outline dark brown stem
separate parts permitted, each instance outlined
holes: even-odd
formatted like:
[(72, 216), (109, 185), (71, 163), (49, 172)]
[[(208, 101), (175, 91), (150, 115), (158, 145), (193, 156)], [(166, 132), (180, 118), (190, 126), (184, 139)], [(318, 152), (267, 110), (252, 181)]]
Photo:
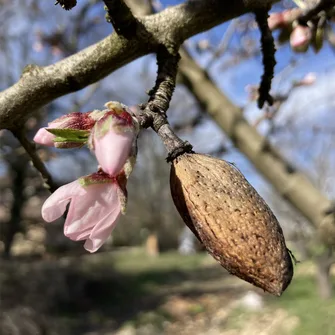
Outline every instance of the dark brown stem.
[(299, 17), (298, 19), (298, 23), (301, 25), (307, 25), (308, 21), (312, 20), (313, 19), (322, 11), (328, 11), (335, 6), (335, 1), (333, 0), (321, 0), (316, 6), (312, 8), (304, 14)]
[(24, 132), (22, 131), (12, 130), (13, 135), (17, 138), (20, 143), (30, 157), (34, 167), (41, 173), (44, 182), (46, 187), (47, 188), (53, 193), (57, 188), (57, 187), (54, 183), (50, 174), (46, 168), (44, 164), (36, 152), (35, 145), (26, 138)]
[(56, 5), (60, 4), (62, 8), (66, 9), (64, 10), (69, 10), (76, 6), (77, 2), (76, 0), (58, 0), (55, 2), (55, 6)]
[(122, 36), (128, 39), (135, 37), (136, 33), (136, 29), (138, 24), (138, 20), (134, 17), (130, 9), (123, 0), (104, 0), (105, 6), (107, 13), (107, 21), (112, 24), (117, 34)]
[(266, 101), (269, 105), (273, 105), (273, 99), (270, 93), (271, 85), (274, 74), (274, 68), (276, 64), (275, 55), (275, 51), (276, 51), (273, 37), (267, 21), (268, 17), (268, 10), (257, 10), (255, 13), (257, 23), (259, 27), (261, 34), (261, 46), (263, 58), (263, 68), (264, 68), (259, 89), (258, 107), (261, 109)]
[(192, 152), (192, 145), (186, 141), (182, 141), (172, 130), (167, 120), (166, 112), (168, 109), (175, 87), (178, 68), (178, 64), (180, 57), (178, 53), (174, 54), (167, 50), (166, 46), (161, 46), (157, 53), (157, 62), (158, 68), (157, 73), (157, 77), (155, 85), (149, 93), (150, 97), (148, 103), (142, 106), (143, 110), (139, 117), (140, 125), (144, 128), (150, 127), (159, 135), (165, 146), (168, 152), (167, 162), (169, 162), (185, 152)]

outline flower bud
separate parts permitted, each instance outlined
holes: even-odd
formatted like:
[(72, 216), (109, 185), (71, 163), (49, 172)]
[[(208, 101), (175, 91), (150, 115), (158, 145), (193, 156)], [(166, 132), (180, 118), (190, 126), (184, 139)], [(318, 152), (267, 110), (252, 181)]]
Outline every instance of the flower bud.
[(127, 107), (117, 102), (110, 102), (105, 105), (108, 109), (103, 116), (96, 123), (91, 133), (89, 144), (91, 149), (94, 153), (103, 171), (112, 176), (118, 174), (123, 168), (126, 162), (132, 155), (132, 151), (138, 132), (138, 126), (136, 120), (131, 115)]
[(290, 44), (292, 49), (297, 52), (306, 52), (311, 41), (312, 37), (312, 33), (311, 29), (307, 26), (297, 25), (293, 30), (290, 36)]
[(76, 112), (65, 115), (49, 123), (48, 122), (48, 127), (39, 129), (34, 138), (34, 141), (39, 144), (49, 146), (53, 146), (59, 148), (71, 148), (80, 147), (87, 142), (91, 128), (93, 127), (96, 121), (97, 111), (92, 111), (94, 112), (82, 113)]
[(296, 87), (301, 86), (308, 86), (313, 85), (316, 81), (317, 78), (315, 73), (309, 72), (311, 73), (307, 73), (301, 80), (294, 82), (294, 86)]
[(204, 245), (209, 253), (228, 271), (242, 279), (275, 295), (280, 296), (290, 283), (293, 275), (293, 266), (285, 241), (282, 230), (276, 218), (265, 202), (234, 165), (222, 160), (199, 154), (184, 154), (173, 161), (170, 178), (171, 193), (175, 204), (184, 221)]

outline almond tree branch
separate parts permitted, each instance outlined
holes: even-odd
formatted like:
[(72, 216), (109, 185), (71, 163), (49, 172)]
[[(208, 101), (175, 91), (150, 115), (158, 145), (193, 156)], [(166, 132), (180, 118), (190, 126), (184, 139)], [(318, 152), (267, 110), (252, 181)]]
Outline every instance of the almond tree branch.
[[(260, 5), (259, 0), (210, 0), (200, 1), (190, 0), (180, 5), (170, 7), (159, 13), (139, 18), (140, 25), (137, 29), (134, 38), (128, 40), (114, 33), (103, 40), (81, 51), (50, 66), (42, 67), (32, 65), (26, 67), (20, 79), (15, 85), (0, 93), (0, 129), (9, 128), (23, 124), (25, 120), (39, 108), (59, 97), (79, 90), (103, 78), (119, 68), (142, 56), (156, 51), (160, 45), (164, 45), (169, 49), (176, 49), (183, 41), (192, 36), (245, 13)], [(262, 6), (268, 6), (278, 0), (262, 0)]]

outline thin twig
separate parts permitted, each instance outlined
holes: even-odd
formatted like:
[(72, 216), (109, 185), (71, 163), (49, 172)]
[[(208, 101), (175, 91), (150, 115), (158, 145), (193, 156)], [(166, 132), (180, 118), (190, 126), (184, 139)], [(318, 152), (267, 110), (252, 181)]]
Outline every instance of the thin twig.
[(156, 132), (163, 142), (168, 153), (167, 161), (169, 162), (185, 152), (192, 152), (192, 145), (186, 141), (181, 140), (174, 132), (168, 122), (166, 115), (176, 84), (176, 80), (178, 68), (178, 63), (180, 58), (179, 54), (172, 54), (163, 46), (161, 46), (157, 53), (157, 62), (158, 68), (157, 73), (157, 77), (155, 85), (148, 93), (150, 97), (148, 103), (141, 105), (141, 109), (143, 110), (138, 117), (141, 127), (146, 128), (151, 127)]
[(117, 34), (122, 36), (128, 39), (135, 37), (136, 33), (136, 29), (139, 22), (134, 16), (129, 8), (123, 0), (104, 0), (105, 6), (107, 13), (107, 21), (112, 24)]
[(206, 70), (209, 70), (218, 58), (226, 51), (229, 44), (232, 38), (238, 24), (238, 21), (239, 20), (235, 19), (230, 22), (217, 48), (214, 52), (210, 59), (205, 67)]
[(140, 123), (143, 128), (152, 127), (155, 132), (159, 135), (165, 146), (168, 152), (167, 161), (171, 161), (185, 152), (192, 152), (192, 145), (186, 141), (182, 141), (172, 130), (167, 120), (166, 111), (167, 111), (175, 88), (178, 65), (180, 57), (178, 53), (173, 54), (162, 45), (157, 52), (157, 62), (158, 68), (157, 73), (157, 77), (155, 85), (149, 93), (150, 98), (147, 104), (140, 106), (143, 110), (139, 118)]
[(44, 164), (36, 152), (35, 145), (27, 139), (23, 131), (13, 130), (12, 131), (13, 135), (17, 138), (20, 143), (30, 157), (34, 167), (41, 173), (44, 182), (46, 187), (47, 188), (53, 193), (57, 188), (57, 187), (53, 181), (51, 176)]
[(273, 36), (267, 22), (268, 16), (268, 10), (259, 10), (255, 12), (256, 20), (260, 30), (261, 34), (261, 46), (263, 58), (263, 68), (264, 68), (259, 89), (258, 107), (261, 109), (266, 101), (269, 105), (273, 105), (273, 99), (270, 93), (271, 85), (274, 74), (274, 68), (276, 64), (275, 55), (275, 45)]

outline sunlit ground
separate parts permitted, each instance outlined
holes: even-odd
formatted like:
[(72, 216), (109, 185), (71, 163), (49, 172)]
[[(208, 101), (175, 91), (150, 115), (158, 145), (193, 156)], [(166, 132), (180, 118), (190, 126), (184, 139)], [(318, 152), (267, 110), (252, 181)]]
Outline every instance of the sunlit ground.
[[(155, 258), (149, 258), (140, 248), (106, 253), (101, 253), (79, 257), (67, 257), (60, 260), (47, 260), (31, 262), (14, 261), (1, 268), (1, 295), (4, 302), (3, 306), (12, 312), (24, 307), (29, 308), (44, 316), (41, 320), (50, 329), (57, 331), (57, 334), (76, 334), (95, 335), (120, 334), (124, 335), (137, 334), (258, 334), (312, 334), (335, 334), (335, 300), (324, 302), (318, 298), (314, 283), (312, 263), (304, 263), (297, 266), (294, 281), (281, 298), (272, 297), (230, 275), (205, 253), (187, 256), (182, 256), (176, 252), (165, 253)], [(244, 302), (251, 289), (262, 297), (254, 307)]]

